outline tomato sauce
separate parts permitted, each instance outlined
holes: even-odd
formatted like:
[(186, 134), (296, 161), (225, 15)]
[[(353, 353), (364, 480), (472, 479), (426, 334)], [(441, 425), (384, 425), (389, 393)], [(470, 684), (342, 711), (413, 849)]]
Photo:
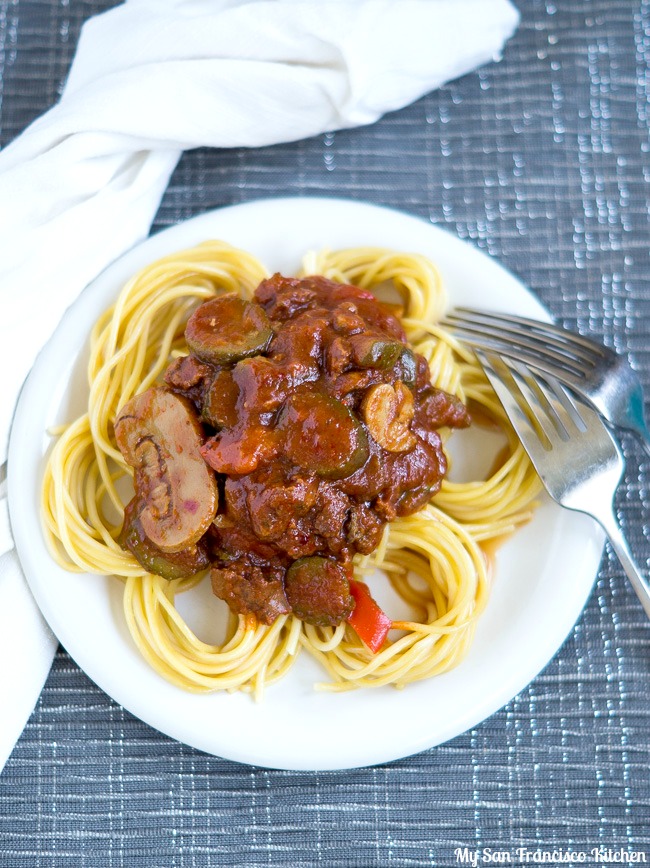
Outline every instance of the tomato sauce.
[[(447, 467), (438, 428), (469, 425), (467, 410), (458, 400), (432, 386), (427, 361), (410, 347), (399, 320), (369, 292), (320, 277), (287, 278), (277, 274), (261, 283), (250, 303), (228, 295), (206, 302), (191, 316), (185, 332), (190, 354), (172, 363), (165, 376), (165, 388), (193, 411), (204, 435), (198, 451), (216, 479), (219, 495), (216, 517), (199, 543), (193, 542), (210, 561), (213, 591), (235, 612), (254, 615), (262, 623), (272, 623), (278, 615), (291, 611), (312, 624), (336, 625), (350, 616), (356, 604), (350, 588), (352, 558), (376, 549), (386, 522), (419, 510), (438, 491)], [(147, 546), (147, 564), (161, 565)], [(122, 535), (135, 542), (134, 555), (141, 532)], [(201, 509), (201, 492), (195, 492), (197, 508)]]

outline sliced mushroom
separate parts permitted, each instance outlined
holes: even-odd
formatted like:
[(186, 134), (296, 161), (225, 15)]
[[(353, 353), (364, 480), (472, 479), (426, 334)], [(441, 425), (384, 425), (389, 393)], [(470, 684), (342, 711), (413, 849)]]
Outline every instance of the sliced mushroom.
[(207, 549), (203, 539), (196, 545), (191, 545), (178, 552), (163, 552), (153, 544), (144, 532), (140, 520), (141, 504), (136, 496), (125, 508), (123, 526), (118, 540), (121, 546), (132, 553), (136, 559), (145, 570), (170, 580), (189, 577), (207, 569), (210, 565)]
[(144, 505), (138, 517), (144, 533), (162, 552), (178, 552), (196, 543), (208, 529), (216, 514), (218, 498), (215, 476), (201, 456), (202, 434), (196, 414), (186, 400), (162, 388), (151, 388), (128, 402), (121, 410), (115, 422), (115, 432), (117, 443), (127, 463), (135, 469), (135, 487), (138, 498)]
[(363, 416), (371, 436), (385, 450), (395, 453), (403, 453), (411, 451), (416, 445), (416, 438), (409, 427), (414, 415), (414, 401), (412, 392), (399, 380), (394, 386), (387, 384), (377, 384), (368, 389), (362, 403)]

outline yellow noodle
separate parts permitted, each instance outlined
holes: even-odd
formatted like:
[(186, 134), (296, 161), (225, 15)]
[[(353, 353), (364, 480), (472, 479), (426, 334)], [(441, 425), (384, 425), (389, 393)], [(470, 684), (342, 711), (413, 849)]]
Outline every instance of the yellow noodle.
[(171, 581), (147, 573), (118, 542), (124, 506), (132, 494), (131, 473), (114, 441), (113, 423), (118, 411), (132, 397), (157, 382), (172, 359), (186, 353), (183, 334), (188, 316), (199, 303), (221, 292), (236, 292), (248, 299), (268, 271), (252, 255), (215, 240), (159, 260), (136, 274), (124, 287), (113, 306), (99, 317), (91, 333), (88, 369), (89, 396), (87, 412), (69, 425), (58, 429), (43, 483), (42, 504), (45, 532), (55, 560), (67, 569), (115, 576), (124, 582), (123, 609), (128, 628), (141, 655), (163, 678), (187, 691), (243, 690), (260, 699), (266, 686), (285, 676), (303, 648), (318, 660), (332, 680), (318, 688), (336, 691), (392, 684), (397, 687), (446, 671), (461, 661), (470, 647), (476, 622), (488, 597), (488, 563), (479, 543), (503, 538), (532, 516), (532, 504), (541, 486), (474, 356), (436, 324), (446, 305), (445, 293), (436, 268), (423, 256), (370, 247), (308, 254), (302, 271), (357, 285), (383, 295), (389, 289), (402, 310), (404, 328), (415, 349), (427, 359), (433, 383), (479, 409), (504, 435), (504, 452), (489, 478), (460, 483), (445, 480), (429, 506), (386, 527), (376, 551), (355, 561), (355, 573), (361, 581), (369, 574), (388, 582), (413, 613), (412, 620), (395, 621), (390, 637), (376, 655), (370, 652), (350, 627), (323, 628), (306, 624), (292, 615), (279, 617), (271, 626), (260, 625), (250, 616), (230, 616), (228, 634), (221, 643), (207, 644), (197, 637), (174, 605), (177, 594), (191, 592), (203, 577)]

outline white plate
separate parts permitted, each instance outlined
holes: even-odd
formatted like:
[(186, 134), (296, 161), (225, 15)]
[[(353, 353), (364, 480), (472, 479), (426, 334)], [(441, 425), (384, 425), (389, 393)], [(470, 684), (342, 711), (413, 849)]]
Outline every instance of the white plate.
[[(172, 737), (211, 754), (246, 763), (285, 769), (343, 769), (390, 761), (442, 743), (483, 721), (521, 691), (556, 653), (578, 617), (590, 593), (602, 552), (603, 536), (590, 519), (545, 503), (531, 522), (500, 550), (494, 587), (468, 658), (454, 671), (400, 691), (384, 688), (333, 695), (314, 692), (311, 685), (324, 675), (305, 654), (281, 684), (269, 688), (261, 705), (242, 694), (190, 695), (166, 683), (141, 659), (127, 632), (121, 608), (121, 585), (116, 579), (67, 573), (52, 562), (45, 545), (39, 518), (39, 493), (49, 439), (44, 432), (54, 423), (72, 420), (83, 408), (87, 392), (83, 368), (89, 332), (97, 316), (112, 302), (124, 282), (138, 269), (161, 256), (210, 238), (222, 239), (256, 254), (270, 269), (294, 274), (306, 250), (371, 244), (424, 253), (438, 264), (452, 301), (546, 318), (548, 314), (517, 279), (481, 252), (436, 227), (401, 213), (352, 201), (302, 198), (257, 201), (204, 214), (152, 237), (122, 257), (85, 290), (66, 315), (36, 363), (23, 390), (13, 426), (9, 458), (9, 492), (10, 512), (18, 553), (35, 598), (55, 634), (76, 662), (107, 694), (139, 718)], [(210, 608), (210, 594), (202, 594)]]

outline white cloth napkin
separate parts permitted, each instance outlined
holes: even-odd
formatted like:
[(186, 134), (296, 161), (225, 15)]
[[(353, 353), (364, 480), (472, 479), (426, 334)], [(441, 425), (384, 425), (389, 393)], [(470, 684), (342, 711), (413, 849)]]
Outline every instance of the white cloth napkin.
[[(123, 5), (96, 17), (85, 24), (62, 100), (0, 153), (0, 342), (3, 378), (0, 400), (0, 464), (5, 460), (10, 423), (20, 387), (37, 353), (80, 290), (116, 257), (146, 236), (181, 150), (197, 147), (262, 146), (369, 123), (497, 56), (519, 22), (517, 10), (506, 0), (129, 0)], [(0, 597), (0, 657), (11, 664), (0, 667), (0, 769), (20, 732), (45, 680), (55, 646), (27, 590), (14, 552), (4, 499), (0, 506)]]

